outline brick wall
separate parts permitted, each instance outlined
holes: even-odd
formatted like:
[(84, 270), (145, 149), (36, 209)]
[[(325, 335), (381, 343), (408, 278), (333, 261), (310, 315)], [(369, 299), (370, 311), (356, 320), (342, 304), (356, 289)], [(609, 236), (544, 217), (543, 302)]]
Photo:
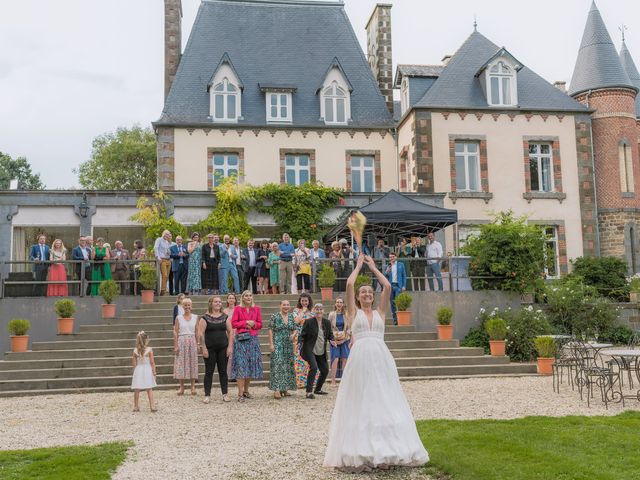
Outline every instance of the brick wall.
[(389, 111), (393, 114), (393, 75), (392, 52), (391, 17), (392, 4), (383, 4), (379, 3), (375, 7), (371, 17), (366, 27), (368, 40), (368, 47), (369, 63)]
[(628, 252), (625, 249), (625, 226), (630, 223), (634, 223), (640, 226), (640, 209), (610, 210), (604, 209), (599, 211), (598, 218), (600, 229), (600, 248), (602, 256), (615, 256), (626, 260)]
[(432, 127), (431, 112), (416, 111), (411, 127), (412, 129), (412, 136), (411, 140), (413, 148), (412, 158), (414, 166), (413, 176), (415, 180), (413, 190), (419, 193), (434, 193), (434, 173)]
[(181, 0), (164, 0), (165, 7), (164, 38), (165, 72), (164, 82), (165, 92), (165, 100), (168, 95), (172, 83), (175, 77), (181, 57), (181, 19), (182, 15)]

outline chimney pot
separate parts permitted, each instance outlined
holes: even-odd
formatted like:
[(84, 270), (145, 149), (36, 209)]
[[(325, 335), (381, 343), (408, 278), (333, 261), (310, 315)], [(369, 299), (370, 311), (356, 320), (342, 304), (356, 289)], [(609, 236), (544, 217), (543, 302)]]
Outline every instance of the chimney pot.
[(566, 85), (566, 81), (557, 81), (553, 84), (555, 88), (556, 88), (564, 93), (567, 93)]

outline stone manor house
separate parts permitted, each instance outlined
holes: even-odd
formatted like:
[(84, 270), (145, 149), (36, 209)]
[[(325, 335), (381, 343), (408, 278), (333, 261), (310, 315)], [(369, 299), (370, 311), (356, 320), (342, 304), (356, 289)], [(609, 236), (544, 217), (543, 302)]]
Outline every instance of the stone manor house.
[[(367, 24), (366, 52), (361, 48), (341, 1), (318, 0), (202, 0), (189, 38), (183, 50), (181, 40), (181, 0), (165, 0), (165, 103), (154, 125), (158, 141), (158, 186), (174, 196), (173, 212), (179, 221), (190, 224), (207, 215), (214, 201), (210, 192), (222, 178), (235, 174), (239, 182), (295, 184), (314, 181), (345, 189), (346, 207), (362, 206), (393, 188), (421, 201), (459, 210), (459, 227), (443, 234), (445, 251), (451, 251), (497, 211), (510, 209), (544, 228), (557, 258), (547, 274), (552, 278), (568, 272), (569, 260), (583, 255), (613, 255), (625, 258), (632, 272), (640, 271), (639, 256), (640, 196), (639, 144), (640, 136), (640, 75), (624, 42), (618, 53), (595, 3), (590, 8), (571, 81), (552, 84), (537, 75), (527, 60), (474, 29), (454, 53), (435, 65), (398, 65), (394, 73), (392, 61), (392, 4), (376, 4)], [(0, 251), (0, 259), (22, 259), (36, 229), (61, 232), (73, 242), (78, 232), (121, 237), (127, 243), (142, 232), (130, 219), (138, 192), (86, 192), (68, 192), (21, 195), (11, 192), (0, 192), (0, 234), (10, 240), (11, 250)], [(255, 214), (249, 219), (267, 236), (271, 220)]]

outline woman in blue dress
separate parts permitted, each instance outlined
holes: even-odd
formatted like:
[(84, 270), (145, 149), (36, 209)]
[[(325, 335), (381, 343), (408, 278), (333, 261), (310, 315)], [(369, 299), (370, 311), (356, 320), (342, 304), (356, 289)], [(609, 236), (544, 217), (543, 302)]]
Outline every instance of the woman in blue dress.
[(349, 354), (350, 332), (346, 329), (344, 315), (345, 311), (343, 298), (339, 297), (335, 301), (334, 311), (330, 313), (328, 318), (331, 324), (335, 340), (331, 342), (331, 387), (337, 387), (336, 376), (341, 377), (345, 367)]
[(202, 246), (200, 242), (200, 238), (199, 233), (194, 232), (191, 237), (191, 241), (187, 246), (189, 254), (189, 261), (186, 291), (193, 295), (199, 295), (202, 288), (201, 279), (202, 257)]

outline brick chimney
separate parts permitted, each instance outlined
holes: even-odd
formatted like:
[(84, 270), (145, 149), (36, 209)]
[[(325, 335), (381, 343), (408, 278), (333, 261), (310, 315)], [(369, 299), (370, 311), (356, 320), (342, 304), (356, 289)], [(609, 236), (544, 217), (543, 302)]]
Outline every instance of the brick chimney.
[(165, 78), (164, 82), (165, 88), (164, 97), (166, 100), (177, 71), (181, 56), (181, 25), (182, 13), (181, 0), (164, 0), (165, 8), (164, 44), (165, 60)]
[(554, 87), (566, 94), (567, 93), (566, 82), (567, 81), (557, 81), (553, 83)]
[(389, 110), (393, 115), (393, 76), (392, 53), (391, 22), (391, 4), (386, 4), (378, 3), (375, 7), (373, 12), (366, 26), (367, 36), (367, 59)]

